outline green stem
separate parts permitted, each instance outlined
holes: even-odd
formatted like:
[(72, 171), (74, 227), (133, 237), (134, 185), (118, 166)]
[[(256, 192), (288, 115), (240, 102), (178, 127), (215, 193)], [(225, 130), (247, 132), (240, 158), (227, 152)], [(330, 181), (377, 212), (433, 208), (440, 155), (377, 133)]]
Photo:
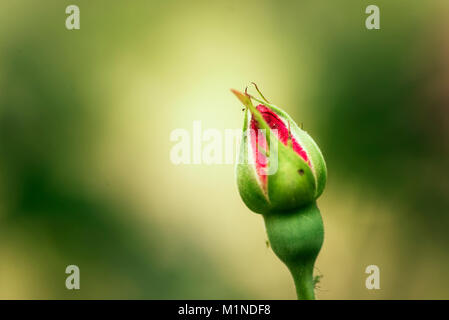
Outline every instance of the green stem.
[(291, 212), (281, 212), (263, 214), (268, 236), (271, 246), (276, 255), (286, 264), (292, 275), (295, 283), (298, 299), (315, 299), (313, 275), (314, 263), (323, 243), (324, 233), (323, 224), (319, 209), (317, 207), (315, 202), (311, 204)]
[(298, 266), (290, 267), (289, 269), (293, 277), (296, 289), (298, 299), (303, 300), (315, 300), (314, 287), (313, 275), (314, 265), (314, 261)]

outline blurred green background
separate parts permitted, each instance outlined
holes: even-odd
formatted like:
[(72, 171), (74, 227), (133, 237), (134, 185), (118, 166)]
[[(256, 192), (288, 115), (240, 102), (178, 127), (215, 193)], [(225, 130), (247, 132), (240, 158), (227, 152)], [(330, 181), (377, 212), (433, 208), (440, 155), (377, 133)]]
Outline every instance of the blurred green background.
[[(251, 80), (257, 83), (269, 100), (288, 111), (317, 140), (327, 160), (329, 175), (327, 188), (319, 201), (325, 224), (325, 242), (317, 262), (317, 274), (323, 274), (317, 293), (318, 299), (449, 299), (449, 2), (445, 0), (233, 1), (123, 1), (51, 0), (41, 1), (0, 1), (0, 298), (43, 299), (55, 298), (218, 299), (295, 299), (295, 290), (288, 271), (265, 244), (266, 237), (262, 218), (248, 210), (238, 196), (232, 165), (173, 165), (170, 161), (170, 132), (177, 128), (191, 129), (193, 120), (201, 120), (203, 128), (238, 129), (244, 118), (239, 104), (228, 88), (243, 89)], [(71, 292), (65, 288), (65, 267), (71, 263), (81, 267), (81, 290)], [(65, 29), (65, 7), (76, 3), (81, 11), (81, 30), (69, 31)], [(370, 3), (380, 6), (381, 30), (365, 29), (365, 9)], [(381, 290), (366, 290), (364, 269), (371, 264), (379, 265)]]

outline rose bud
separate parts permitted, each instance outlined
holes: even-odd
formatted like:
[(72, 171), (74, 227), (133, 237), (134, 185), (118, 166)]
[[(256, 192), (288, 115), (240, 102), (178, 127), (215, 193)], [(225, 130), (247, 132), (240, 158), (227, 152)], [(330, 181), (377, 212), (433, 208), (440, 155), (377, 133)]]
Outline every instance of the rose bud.
[[(231, 91), (239, 98), (246, 107), (242, 141), (237, 169), (237, 178), (240, 195), (247, 206), (253, 211), (259, 213), (289, 211), (313, 203), (323, 192), (326, 180), (326, 165), (321, 152), (317, 145), (307, 132), (299, 128), (290, 116), (282, 110), (266, 102), (254, 107), (250, 99), (259, 100), (236, 90)], [(265, 155), (268, 151), (267, 138), (277, 144), (277, 154)], [(259, 130), (265, 130), (268, 136), (268, 130), (276, 130), (275, 140), (260, 134)], [(276, 160), (277, 170), (271, 174), (267, 174), (270, 164), (270, 159)], [(248, 118), (248, 109), (251, 114)], [(249, 158), (256, 159), (250, 162)]]
[[(300, 128), (286, 112), (267, 102), (256, 86), (264, 102), (248, 94), (233, 89), (231, 90), (245, 106), (245, 114), (240, 152), (236, 170), (238, 188), (242, 199), (249, 209), (263, 215), (272, 249), (290, 270), (295, 281), (298, 297), (302, 299), (314, 299), (313, 265), (323, 242), (323, 226), (321, 216), (316, 204), (316, 200), (324, 190), (327, 174), (326, 164), (319, 148), (309, 134)], [(255, 107), (252, 100), (260, 103)]]

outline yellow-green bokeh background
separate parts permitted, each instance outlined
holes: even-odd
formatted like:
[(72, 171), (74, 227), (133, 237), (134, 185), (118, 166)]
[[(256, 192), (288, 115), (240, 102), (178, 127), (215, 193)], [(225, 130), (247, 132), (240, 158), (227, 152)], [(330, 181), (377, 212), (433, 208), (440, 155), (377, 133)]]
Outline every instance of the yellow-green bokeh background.
[[(193, 120), (201, 120), (204, 128), (240, 129), (243, 117), (239, 103), (229, 92), (231, 86), (241, 90), (251, 81), (256, 81), (270, 100), (287, 111), (312, 134), (326, 157), (329, 173), (328, 185), (319, 202), (325, 225), (325, 242), (316, 265), (323, 277), (316, 294), (319, 299), (372, 299), (449, 298), (449, 172), (449, 4), (446, 0), (232, 1), (104, 1), (106, 0), (0, 1), (0, 298), (59, 298), (294, 299), (296, 294), (288, 271), (265, 245), (266, 237), (262, 218), (247, 209), (238, 196), (232, 165), (174, 165), (169, 161), (170, 133), (175, 128), (191, 129)], [(65, 287), (65, 266), (75, 264), (81, 268), (81, 291), (68, 291)], [(371, 3), (381, 7), (381, 30), (368, 31), (365, 27), (365, 7)], [(65, 29), (65, 9), (71, 3), (81, 7), (81, 30), (69, 31)], [(374, 263), (381, 269), (381, 290), (366, 290), (364, 269)]]

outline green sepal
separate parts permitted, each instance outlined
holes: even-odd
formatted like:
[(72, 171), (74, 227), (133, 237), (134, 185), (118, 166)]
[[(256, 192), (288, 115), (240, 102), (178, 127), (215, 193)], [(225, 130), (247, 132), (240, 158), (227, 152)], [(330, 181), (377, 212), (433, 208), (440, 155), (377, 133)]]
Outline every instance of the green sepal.
[(307, 205), (315, 201), (315, 192), (316, 188), (314, 175), (309, 165), (291, 148), (281, 143), (276, 139), (278, 146), (278, 168), (274, 175), (268, 175), (267, 180), (268, 187), (269, 211), (281, 212), (293, 210)]
[(236, 166), (236, 175), (238, 188), (241, 198), (251, 211), (258, 213), (262, 213), (267, 212), (270, 206), (266, 194), (265, 195), (263, 189), (256, 172), (255, 165), (248, 162), (248, 137), (247, 133), (248, 123), (248, 111), (246, 108), (245, 113), (242, 138), (240, 147), (239, 160), (238, 164)]

